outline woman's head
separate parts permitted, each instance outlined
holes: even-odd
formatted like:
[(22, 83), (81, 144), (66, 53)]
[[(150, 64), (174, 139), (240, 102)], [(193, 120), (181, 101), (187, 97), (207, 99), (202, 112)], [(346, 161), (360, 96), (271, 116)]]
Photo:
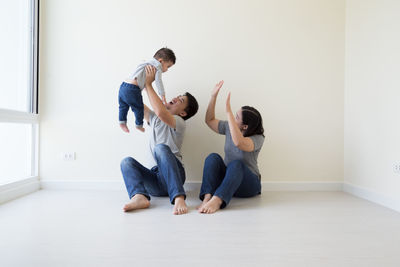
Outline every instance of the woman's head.
[(237, 112), (236, 116), (236, 120), (238, 124), (240, 129), (242, 132), (244, 137), (246, 137), (254, 135), (263, 135), (264, 131), (263, 126), (261, 114), (254, 108), (249, 106), (244, 106)]

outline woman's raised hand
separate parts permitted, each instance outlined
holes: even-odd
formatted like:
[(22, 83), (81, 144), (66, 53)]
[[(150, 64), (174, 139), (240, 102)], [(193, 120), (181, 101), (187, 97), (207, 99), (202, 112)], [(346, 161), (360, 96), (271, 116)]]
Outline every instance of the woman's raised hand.
[(212, 91), (212, 96), (215, 97), (218, 95), (219, 91), (221, 88), (224, 82), (222, 79), (221, 81), (217, 83)]
[(231, 108), (230, 101), (231, 92), (229, 92), (226, 100), (226, 111), (227, 113), (231, 113), (232, 112)]

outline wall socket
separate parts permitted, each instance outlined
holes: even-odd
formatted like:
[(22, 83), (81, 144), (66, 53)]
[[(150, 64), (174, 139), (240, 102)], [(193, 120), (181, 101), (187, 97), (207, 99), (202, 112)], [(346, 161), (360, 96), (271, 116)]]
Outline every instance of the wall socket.
[(400, 164), (394, 164), (393, 167), (394, 173), (399, 174), (400, 174)]
[(61, 154), (61, 158), (66, 161), (72, 161), (76, 159), (76, 153), (74, 152), (64, 152)]

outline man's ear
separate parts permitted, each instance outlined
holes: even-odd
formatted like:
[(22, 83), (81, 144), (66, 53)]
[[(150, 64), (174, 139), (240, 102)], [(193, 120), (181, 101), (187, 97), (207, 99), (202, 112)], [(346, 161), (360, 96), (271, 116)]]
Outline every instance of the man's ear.
[(248, 125), (242, 125), (242, 129), (245, 130), (249, 129), (248, 128)]
[(186, 111), (183, 111), (179, 113), (179, 116), (182, 117), (186, 117), (187, 115)]

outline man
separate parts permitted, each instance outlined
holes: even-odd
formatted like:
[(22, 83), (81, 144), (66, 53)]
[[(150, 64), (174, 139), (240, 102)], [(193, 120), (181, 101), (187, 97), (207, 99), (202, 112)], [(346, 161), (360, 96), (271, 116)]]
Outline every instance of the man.
[(152, 87), (152, 83), (155, 78), (155, 71), (154, 67), (146, 66), (146, 83), (145, 87), (152, 107), (154, 111), (150, 110), (146, 105), (144, 108), (144, 117), (151, 129), (150, 148), (157, 165), (149, 170), (131, 157), (125, 158), (121, 163), (121, 169), (127, 190), (130, 198), (130, 202), (124, 206), (124, 211), (147, 208), (150, 206), (150, 195), (155, 196), (169, 196), (171, 204), (174, 204), (173, 214), (178, 215), (187, 213), (188, 210), (185, 201), (186, 195), (183, 186), (185, 179), (185, 172), (182, 163), (182, 157), (180, 152), (183, 141), (185, 129), (185, 121), (197, 113), (198, 108), (198, 104), (195, 98), (189, 93), (176, 97), (164, 106), (162, 102)]

